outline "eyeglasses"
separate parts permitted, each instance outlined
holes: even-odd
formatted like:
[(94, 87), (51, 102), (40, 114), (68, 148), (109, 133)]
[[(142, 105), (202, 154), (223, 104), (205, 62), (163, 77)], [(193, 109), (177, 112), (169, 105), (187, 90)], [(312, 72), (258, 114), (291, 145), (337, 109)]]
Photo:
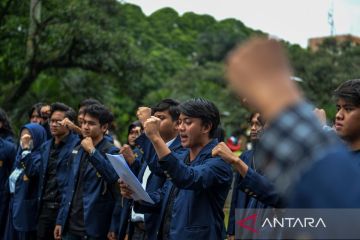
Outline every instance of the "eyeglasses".
[(61, 126), (60, 122), (62, 121), (50, 119), (49, 118), (48, 123), (51, 127), (53, 125), (58, 127)]

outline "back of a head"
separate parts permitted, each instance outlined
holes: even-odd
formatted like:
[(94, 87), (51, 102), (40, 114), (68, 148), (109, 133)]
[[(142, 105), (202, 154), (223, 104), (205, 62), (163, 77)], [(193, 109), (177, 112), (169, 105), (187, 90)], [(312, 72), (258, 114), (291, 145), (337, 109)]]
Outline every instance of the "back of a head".
[(111, 124), (114, 118), (113, 115), (104, 105), (100, 104), (94, 104), (87, 106), (84, 110), (84, 115), (90, 115), (90, 116), (98, 119), (101, 126), (102, 125), (107, 124)]
[(46, 106), (46, 104), (41, 102), (40, 102), (38, 103), (37, 103), (33, 105), (32, 106), (29, 110), (28, 112), (28, 116), (29, 120), (31, 118), (34, 111), (36, 111), (39, 116), (41, 116), (41, 112), (40, 111), (41, 107)]
[(86, 99), (85, 99), (82, 101), (81, 102), (78, 106), (78, 109), (89, 106), (95, 104), (101, 104), (101, 102), (93, 98), (88, 98)]
[(69, 120), (73, 122), (76, 121), (76, 113), (72, 108), (65, 104), (60, 102), (56, 102), (52, 104), (51, 105), (51, 109), (50, 118), (54, 112), (58, 111), (63, 112), (65, 113), (65, 117), (69, 119)]
[(334, 97), (337, 99), (341, 98), (348, 102), (350, 102), (356, 106), (360, 106), (360, 79), (352, 79), (354, 80), (349, 80), (341, 84), (334, 92)]
[(211, 124), (211, 129), (209, 135), (209, 137), (213, 138), (216, 131), (220, 123), (220, 116), (219, 111), (215, 104), (208, 100), (201, 98), (195, 98), (184, 102), (179, 105), (180, 114), (181, 113), (189, 117), (201, 119), (203, 124)]
[(161, 101), (158, 104), (153, 107), (152, 108), (152, 114), (153, 116), (155, 112), (159, 112), (168, 111), (171, 116), (173, 121), (174, 121), (178, 120), (180, 113), (178, 108), (179, 104), (179, 102), (175, 100), (171, 99), (165, 99)]

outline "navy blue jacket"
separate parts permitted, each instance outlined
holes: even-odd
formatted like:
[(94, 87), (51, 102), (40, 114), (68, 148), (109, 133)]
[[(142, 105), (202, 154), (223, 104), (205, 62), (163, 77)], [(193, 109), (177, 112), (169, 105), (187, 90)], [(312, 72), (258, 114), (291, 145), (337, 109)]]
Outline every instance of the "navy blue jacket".
[(2, 139), (14, 144), (16, 144), (16, 141), (13, 135), (11, 134), (0, 134), (0, 138), (2, 138)]
[[(83, 181), (83, 196), (84, 218), (85, 233), (91, 237), (105, 238), (109, 231), (117, 232), (120, 218), (119, 211), (121, 211), (120, 205), (121, 205), (119, 192), (115, 184), (118, 180), (118, 176), (110, 162), (106, 157), (105, 153), (114, 154), (118, 154), (119, 150), (104, 138), (96, 145), (96, 152), (91, 156), (87, 156), (89, 161), (83, 178), (78, 180)], [(69, 164), (70, 169), (68, 172), (68, 183), (66, 187), (66, 194), (62, 201), (58, 216), (56, 223), (60, 225), (64, 228), (70, 213), (71, 204), (74, 193), (76, 189), (80, 167), (80, 161), (84, 154), (87, 154), (82, 147), (73, 150), (74, 157)], [(111, 147), (104, 147), (110, 143)]]
[[(72, 152), (76, 145), (78, 145), (80, 140), (78, 134), (70, 132), (65, 138), (65, 142), (60, 151), (58, 156), (56, 173), (57, 183), (58, 188), (61, 195), (65, 195), (65, 189), (68, 178), (67, 177), (68, 166), (67, 164), (71, 156)], [(41, 156), (42, 160), (40, 165), (39, 174), (39, 186), (40, 190), (39, 195), (39, 204), (41, 205), (42, 198), (45, 190), (46, 178), (45, 180), (49, 160), (51, 147), (55, 139), (50, 139), (43, 144), (41, 148)]]
[(351, 152), (353, 153), (355, 158), (358, 165), (360, 165), (360, 150), (355, 151)]
[[(166, 177), (158, 162), (158, 157), (156, 152), (151, 142), (143, 132), (135, 141), (140, 150), (143, 154), (143, 158), (149, 167), (152, 173), (157, 175), (161, 177)], [(181, 145), (180, 137), (178, 135), (170, 146), (169, 148), (171, 151), (181, 155), (183, 154), (187, 154), (188, 150), (183, 148)]]
[[(144, 162), (138, 176), (139, 181), (141, 182), (145, 171), (148, 165), (151, 172), (147, 181), (146, 190), (148, 192), (153, 192), (157, 191), (161, 189), (166, 179), (166, 177), (163, 171), (158, 163), (158, 157), (154, 148), (150, 140), (145, 136), (147, 135), (143, 134), (138, 138), (136, 139), (136, 143), (139, 147), (143, 154)], [(155, 212), (148, 212), (144, 213), (145, 227), (148, 239), (151, 240), (157, 238), (157, 233), (159, 229), (158, 219), (160, 218), (159, 212), (153, 211)], [(173, 152), (181, 155), (187, 153), (189, 150), (182, 148), (180, 138), (178, 135), (169, 147), (169, 149)], [(135, 212), (138, 207), (135, 203)]]
[(287, 197), (286, 202), (289, 208), (360, 208), (360, 190), (359, 185), (360, 179), (359, 158), (359, 154), (349, 151), (349, 149), (339, 143), (339, 146), (325, 149), (321, 152), (310, 168), (302, 174), (300, 179), (293, 183), (286, 197)]
[(40, 146), (46, 141), (46, 131), (41, 125), (33, 123), (25, 125), (22, 129), (26, 128), (30, 131), (33, 141), (34, 146), (30, 153), (23, 158), (21, 158), (22, 150), (19, 148), (14, 166), (23, 170), (18, 179), (15, 185), (15, 191), (13, 195), (13, 207), (12, 215), (14, 228), (18, 231), (32, 231), (36, 230), (36, 219), (38, 208), (38, 186), (39, 180), (38, 175), (39, 166), (41, 162)]
[(0, 235), (1, 237), (6, 223), (8, 204), (9, 197), (8, 193), (7, 186), (6, 186), (8, 178), (11, 172), (13, 164), (15, 160), (16, 154), (16, 145), (13, 143), (8, 141), (1, 138), (0, 139)]
[[(223, 238), (224, 218), (223, 208), (232, 180), (232, 175), (231, 166), (218, 157), (212, 157), (211, 152), (218, 142), (217, 140), (212, 140), (199, 153), (189, 166), (184, 163), (186, 156), (184, 154), (180, 156), (172, 152), (159, 161), (160, 166), (168, 177), (162, 189), (150, 194), (155, 203), (152, 207), (156, 209), (156, 207), (160, 208), (160, 217), (157, 222), (158, 226), (157, 229), (160, 229), (160, 225), (163, 219), (170, 192), (173, 185), (180, 189), (175, 199), (172, 211), (172, 218), (170, 229), (170, 239), (204, 239), (217, 240)], [(143, 211), (151, 211), (150, 206), (144, 205)]]
[[(240, 157), (248, 166), (248, 171), (244, 178), (237, 171), (235, 175), (234, 187), (232, 195), (231, 205), (229, 214), (228, 229), (228, 235), (235, 235), (235, 208), (244, 209), (250, 209), (259, 208), (257, 209), (267, 208), (267, 206), (279, 207), (280, 202), (278, 194), (276, 193), (274, 185), (267, 179), (259, 173), (255, 171), (252, 161), (254, 154), (253, 150), (243, 152)], [(242, 216), (247, 216), (247, 213), (243, 211), (243, 215), (238, 218), (242, 220)], [(245, 238), (251, 238), (251, 236), (242, 236)]]

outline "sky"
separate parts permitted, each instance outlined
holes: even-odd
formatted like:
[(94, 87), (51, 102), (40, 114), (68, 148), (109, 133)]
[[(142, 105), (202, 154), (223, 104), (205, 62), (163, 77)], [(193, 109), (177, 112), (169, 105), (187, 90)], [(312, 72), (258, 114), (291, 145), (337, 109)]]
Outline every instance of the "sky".
[(181, 14), (191, 11), (200, 14), (207, 14), (212, 16), (218, 20), (229, 18), (234, 18), (240, 20), (247, 26), (254, 29), (259, 29), (272, 35), (290, 42), (299, 44), (303, 47), (307, 47), (307, 42), (309, 38), (330, 35), (330, 26), (328, 22), (328, 12), (333, 7), (333, 15), (335, 30), (335, 34), (352, 34), (360, 37), (360, 0), (123, 0), (122, 2), (132, 3), (140, 6), (145, 14), (149, 15), (155, 11), (164, 7), (171, 7)]

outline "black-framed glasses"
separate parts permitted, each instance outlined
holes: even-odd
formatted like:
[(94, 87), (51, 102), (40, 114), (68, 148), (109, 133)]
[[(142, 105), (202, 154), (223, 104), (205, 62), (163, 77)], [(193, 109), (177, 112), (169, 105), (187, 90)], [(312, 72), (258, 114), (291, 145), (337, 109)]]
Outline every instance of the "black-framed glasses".
[(51, 126), (54, 125), (58, 127), (62, 125), (60, 123), (61, 121), (53, 119), (49, 119), (47, 120), (49, 125)]

